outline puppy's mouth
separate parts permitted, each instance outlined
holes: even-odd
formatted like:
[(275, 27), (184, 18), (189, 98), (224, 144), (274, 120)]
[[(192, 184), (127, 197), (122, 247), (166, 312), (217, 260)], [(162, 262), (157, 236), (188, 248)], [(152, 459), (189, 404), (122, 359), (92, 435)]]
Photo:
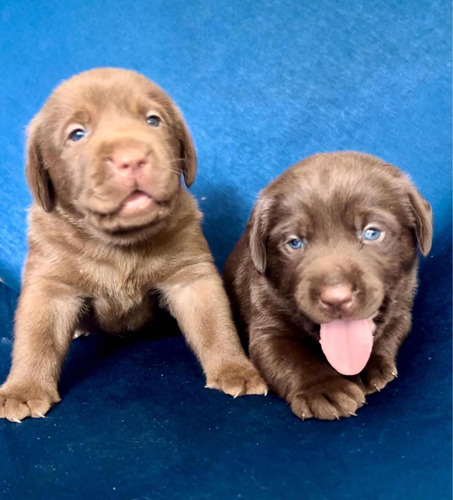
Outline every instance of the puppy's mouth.
[(104, 233), (118, 237), (132, 237), (148, 229), (159, 225), (163, 220), (167, 218), (172, 209), (172, 199), (166, 200), (159, 200), (142, 190), (135, 189), (131, 192), (114, 208), (90, 209), (93, 225)]
[(320, 344), (323, 352), (331, 366), (341, 374), (349, 376), (355, 375), (361, 372), (365, 367), (370, 357), (373, 348), (374, 334), (376, 327), (374, 320), (379, 312), (377, 312), (365, 319), (357, 320), (336, 320), (326, 323), (320, 325)]
[(116, 213), (116, 215), (124, 216), (128, 217), (138, 215), (150, 209), (158, 204), (152, 197), (143, 191), (135, 190), (129, 195), (123, 201)]

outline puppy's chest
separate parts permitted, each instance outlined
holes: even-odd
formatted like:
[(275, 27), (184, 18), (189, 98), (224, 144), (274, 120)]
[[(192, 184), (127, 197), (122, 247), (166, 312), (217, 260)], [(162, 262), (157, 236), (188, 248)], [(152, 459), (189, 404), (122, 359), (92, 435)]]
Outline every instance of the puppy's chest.
[(88, 291), (94, 302), (96, 309), (101, 310), (102, 314), (109, 314), (109, 309), (112, 314), (116, 315), (130, 311), (141, 305), (153, 286), (153, 277), (143, 269), (130, 268), (124, 267), (116, 268), (109, 266), (108, 267), (98, 266), (85, 271)]
[(102, 287), (98, 296), (96, 302), (100, 303), (100, 302), (104, 303), (117, 311), (128, 311), (135, 308), (142, 303), (147, 291), (137, 280), (130, 279), (128, 280), (117, 280), (107, 287)]

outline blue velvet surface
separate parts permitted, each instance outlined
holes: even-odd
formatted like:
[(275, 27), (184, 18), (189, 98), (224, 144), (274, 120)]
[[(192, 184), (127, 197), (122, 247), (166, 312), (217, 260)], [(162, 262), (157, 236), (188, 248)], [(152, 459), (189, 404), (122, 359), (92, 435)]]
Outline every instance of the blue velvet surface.
[(282, 0), (115, 1), (44, 2), (23, 0), (0, 3), (0, 151), (0, 279), (0, 378), (5, 378), (9, 370), (13, 313), (26, 251), (26, 210), (30, 200), (23, 173), (24, 127), (56, 84), (75, 73), (96, 66), (128, 67), (144, 73), (165, 88), (181, 107), (195, 140), (199, 157), (199, 174), (192, 190), (205, 214), (204, 229), (219, 268), (241, 233), (258, 191), (291, 164), (313, 152), (352, 149), (376, 154), (404, 169), (433, 206), (436, 235), (431, 255), (421, 262), (419, 292), (414, 306), (414, 329), (399, 355), (399, 378), (380, 394), (371, 396), (357, 417), (336, 422), (299, 421), (284, 402), (273, 396), (231, 399), (223, 394), (203, 389), (204, 379), (196, 360), (172, 324), (161, 329), (170, 336), (124, 340), (90, 337), (74, 342), (61, 380), (62, 401), (42, 420), (27, 420), (18, 425), (0, 421), (0, 495), (4, 498), (205, 498), (414, 499), (451, 498), (451, 7), (449, 2), (432, 0), (359, 0), (355, 2)]

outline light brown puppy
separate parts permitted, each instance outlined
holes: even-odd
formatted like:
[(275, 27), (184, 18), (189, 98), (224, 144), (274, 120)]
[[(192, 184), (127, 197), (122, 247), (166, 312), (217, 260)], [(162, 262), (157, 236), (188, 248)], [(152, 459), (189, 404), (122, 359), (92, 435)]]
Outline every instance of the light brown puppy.
[(372, 156), (356, 153), (316, 154), (290, 168), (263, 190), (249, 220), (246, 232), (227, 261), (225, 279), (247, 342), (251, 358), (273, 390), (289, 402), (294, 413), (302, 418), (332, 419), (352, 415), (365, 401), (365, 395), (380, 390), (397, 375), (396, 358), (399, 347), (411, 328), (411, 311), (416, 284), (417, 260), (417, 243), (424, 256), (430, 251), (432, 236), (432, 216), (430, 206), (400, 170)]
[(34, 199), (30, 214), (29, 252), (16, 316), (12, 366), (9, 376), (0, 389), (0, 416), (16, 422), (28, 416), (41, 417), (60, 399), (57, 388), (61, 368), (76, 327), (98, 329), (109, 332), (125, 332), (139, 329), (152, 318), (153, 304), (157, 301), (169, 309), (201, 363), (207, 379), (207, 386), (234, 395), (266, 393), (266, 386), (243, 352), (233, 323), (227, 298), (200, 226), (201, 215), (194, 199), (180, 183), (181, 173), (188, 187), (195, 181), (196, 156), (193, 144), (180, 112), (162, 90), (143, 76), (128, 70), (103, 68), (85, 72), (66, 81), (55, 90), (29, 126), (26, 174)]

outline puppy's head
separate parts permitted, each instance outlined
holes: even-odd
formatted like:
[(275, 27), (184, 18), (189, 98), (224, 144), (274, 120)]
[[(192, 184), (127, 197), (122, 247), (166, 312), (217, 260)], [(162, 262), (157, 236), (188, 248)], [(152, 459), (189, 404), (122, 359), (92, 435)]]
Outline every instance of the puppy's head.
[(180, 175), (183, 174), (187, 187), (193, 183), (196, 171), (196, 156), (193, 144), (180, 112), (166, 94), (156, 85), (143, 76), (132, 71), (108, 68), (101, 68), (79, 74), (60, 85), (53, 93), (29, 126), (28, 134), (26, 174), (34, 198), (46, 211), (59, 210), (85, 229), (109, 241), (120, 243), (129, 243), (157, 232), (172, 212), (180, 185)]
[(355, 153), (333, 153), (313, 156), (287, 170), (262, 192), (248, 225), (249, 246), (253, 262), (258, 272), (264, 274), (278, 293), (293, 301), (301, 312), (315, 323), (321, 325), (321, 343), (323, 334), (334, 342), (356, 335), (358, 330), (365, 329), (370, 340), (380, 315), (384, 314), (387, 302), (395, 299), (395, 294), (405, 278), (409, 288), (414, 289), (414, 269), (416, 265), (417, 243), (424, 256), (430, 251), (432, 235), (432, 218), (430, 206), (400, 170), (371, 156)]

